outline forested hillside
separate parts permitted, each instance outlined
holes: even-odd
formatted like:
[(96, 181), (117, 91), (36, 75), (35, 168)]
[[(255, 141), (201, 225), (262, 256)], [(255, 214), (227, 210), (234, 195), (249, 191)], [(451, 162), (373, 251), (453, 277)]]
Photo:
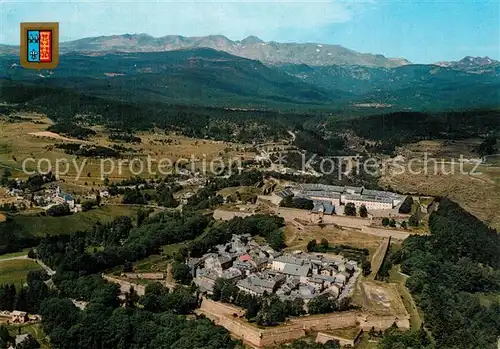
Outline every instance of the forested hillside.
[[(490, 349), (496, 348), (497, 337), (500, 336), (500, 238), (497, 232), (489, 228), (482, 222), (445, 197), (440, 201), (438, 210), (431, 215), (429, 224), (431, 236), (412, 236), (405, 241), (400, 255), (395, 258), (401, 265), (402, 272), (410, 275), (407, 285), (423, 312), (425, 329), (431, 334), (435, 341), (435, 347), (423, 340), (411, 348), (429, 348), (450, 349), (454, 348), (475, 349), (479, 348)], [(408, 335), (400, 334), (385, 340), (384, 349), (395, 349), (408, 340)]]
[(1, 60), (0, 77), (18, 81), (29, 81), (40, 86), (67, 88), (80, 91), (85, 90), (86, 94), (118, 100), (137, 102), (141, 101), (204, 106), (262, 108), (291, 107), (303, 104), (321, 105), (332, 103), (350, 95), (348, 92), (336, 91), (336, 93), (327, 92), (320, 88), (302, 81), (281, 71), (264, 65), (260, 62), (239, 57), (211, 49), (196, 49), (167, 52), (112, 55), (92, 57), (80, 55), (63, 55), (56, 70), (42, 71), (41, 74), (12, 65), (19, 59)]
[(125, 130), (129, 129), (148, 130), (155, 126), (168, 130), (181, 132), (186, 135), (197, 138), (213, 138), (221, 140), (237, 140), (241, 142), (287, 136), (286, 130), (290, 124), (304, 119), (304, 114), (284, 113), (269, 111), (257, 111), (229, 110), (221, 108), (216, 108), (141, 102), (119, 101), (90, 96), (74, 91), (57, 88), (42, 87), (4, 80), (0, 81), (0, 95), (2, 101), (15, 104), (4, 109), (4, 113), (9, 114), (18, 111), (36, 111), (44, 113), (53, 120), (60, 123), (81, 123), (85, 125), (92, 125), (96, 124), (105, 125), (111, 128)]
[(412, 111), (440, 111), (470, 108), (485, 108), (498, 107), (498, 67), (483, 73), (471, 73), (433, 65), (423, 65), (411, 64), (391, 69), (385, 68), (334, 65), (326, 66), (288, 65), (283, 67), (262, 64), (266, 57), (260, 57), (261, 61), (248, 59), (207, 48), (194, 48), (167, 52), (141, 52), (88, 56), (74, 53), (62, 55), (57, 69), (36, 71), (24, 69), (18, 65), (18, 56), (0, 56), (0, 79), (35, 83), (37, 86), (65, 88), (108, 99), (138, 103), (166, 103), (214, 107), (298, 111), (318, 110), (328, 112), (345, 109), (352, 111), (375, 111), (374, 105), (382, 106), (386, 112), (403, 110)]
[(475, 110), (454, 111), (438, 113), (400, 112), (374, 115), (347, 120), (340, 118), (331, 118), (326, 128), (332, 132), (336, 132), (340, 129), (350, 129), (362, 138), (381, 142), (384, 149), (394, 149), (394, 147), (422, 140), (439, 139), (465, 139), (473, 137), (483, 137), (500, 131), (500, 109), (479, 109)]
[[(325, 112), (283, 112), (248, 110), (231, 110), (220, 108), (203, 107), (142, 102), (120, 101), (91, 96), (71, 90), (40, 86), (4, 80), (0, 80), (0, 95), (2, 100), (13, 104), (3, 108), (3, 113), (8, 115), (20, 111), (32, 110), (44, 113), (62, 126), (55, 126), (54, 130), (70, 130), (68, 134), (81, 133), (76, 137), (86, 137), (92, 132), (75, 126), (79, 124), (88, 125), (101, 124), (117, 130), (146, 130), (156, 127), (179, 132), (191, 137), (250, 142), (289, 137), (287, 130), (305, 130), (304, 137), (300, 134), (296, 142), (300, 148), (327, 154), (339, 150), (342, 146), (342, 140), (325, 137), (325, 133), (339, 134), (347, 130), (352, 130), (361, 137), (382, 142), (391, 147), (424, 139), (448, 138), (457, 139), (482, 136), (500, 129), (500, 111), (496, 109), (485, 109), (432, 113), (402, 112), (386, 114), (375, 114), (359, 117), (359, 113), (341, 109), (332, 116)], [(318, 141), (317, 134), (323, 134)]]
[(69, 299), (52, 298), (45, 301), (41, 306), (40, 312), (43, 317), (44, 330), (49, 334), (53, 348), (86, 348), (152, 348), (168, 348), (189, 349), (193, 348), (224, 349), (235, 348), (236, 343), (232, 341), (228, 333), (224, 328), (216, 326), (208, 319), (189, 320), (174, 313), (168, 312), (155, 314), (135, 307), (124, 309), (119, 307), (118, 297), (119, 289), (117, 285), (104, 285), (92, 294), (91, 304), (87, 310), (81, 311), (73, 305)]
[(472, 107), (491, 107), (498, 106), (498, 78), (500, 74), (500, 65), (491, 63), (491, 70), (485, 69), (479, 73), (470, 73), (434, 65), (410, 64), (390, 69), (377, 67), (366, 67), (354, 65), (336, 66), (284, 65), (281, 69), (291, 75), (309, 83), (327, 90), (335, 90), (348, 91), (360, 97), (360, 103), (368, 103), (372, 102), (395, 106), (393, 109), (422, 111), (453, 110)]

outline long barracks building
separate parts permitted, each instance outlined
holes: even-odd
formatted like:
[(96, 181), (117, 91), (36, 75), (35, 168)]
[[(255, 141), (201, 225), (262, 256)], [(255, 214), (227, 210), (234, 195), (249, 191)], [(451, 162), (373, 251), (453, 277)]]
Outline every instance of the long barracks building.
[(390, 192), (366, 189), (363, 187), (326, 185), (320, 184), (301, 184), (294, 189), (289, 191), (297, 197), (307, 198), (313, 200), (316, 209), (322, 210), (328, 206), (328, 213), (333, 212), (329, 208), (330, 206), (337, 207), (348, 203), (352, 203), (358, 208), (363, 205), (370, 210), (389, 210), (401, 204), (404, 200), (406, 196)]

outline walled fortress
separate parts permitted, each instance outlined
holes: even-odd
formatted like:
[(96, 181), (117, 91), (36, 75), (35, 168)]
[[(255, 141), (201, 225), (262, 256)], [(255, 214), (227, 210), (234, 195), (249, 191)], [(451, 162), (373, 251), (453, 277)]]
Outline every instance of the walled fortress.
[(341, 312), (323, 315), (307, 316), (291, 319), (284, 324), (276, 327), (265, 328), (261, 328), (249, 323), (246, 320), (239, 318), (244, 316), (244, 310), (240, 308), (227, 304), (217, 302), (204, 298), (200, 307), (197, 311), (198, 314), (202, 314), (213, 321), (217, 324), (227, 329), (235, 338), (240, 339), (247, 345), (257, 348), (279, 345), (305, 336), (311, 333), (338, 329), (356, 326), (365, 331), (369, 331), (373, 327), (377, 330), (384, 330), (390, 327), (395, 322), (400, 329), (410, 329), (409, 315), (403, 315), (398, 316), (390, 315), (376, 315), (357, 311)]

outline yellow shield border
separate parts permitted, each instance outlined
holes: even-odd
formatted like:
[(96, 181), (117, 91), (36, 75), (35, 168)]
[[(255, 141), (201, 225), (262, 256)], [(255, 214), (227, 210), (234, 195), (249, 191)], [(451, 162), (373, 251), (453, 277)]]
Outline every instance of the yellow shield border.
[[(22, 67), (29, 69), (52, 69), (56, 68), (59, 62), (59, 23), (55, 22), (22, 22), (21, 25), (20, 37), (21, 36), (20, 43), (20, 62)], [(52, 30), (52, 62), (29, 62), (26, 54), (28, 46), (27, 37), (27, 30)]]

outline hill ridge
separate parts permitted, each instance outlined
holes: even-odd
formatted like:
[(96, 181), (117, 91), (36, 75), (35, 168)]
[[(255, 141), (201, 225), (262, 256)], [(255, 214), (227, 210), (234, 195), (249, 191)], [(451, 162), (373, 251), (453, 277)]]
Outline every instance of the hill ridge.
[[(404, 58), (390, 58), (380, 54), (362, 53), (339, 45), (309, 42), (305, 43), (265, 41), (255, 36), (251, 35), (241, 40), (232, 40), (223, 35), (192, 36), (170, 35), (155, 37), (145, 33), (135, 34), (128, 34), (108, 35), (82, 38), (77, 40), (61, 42), (60, 47), (61, 53), (78, 52), (88, 54), (100, 54), (126, 52), (159, 52), (176, 50), (186, 48), (206, 47), (229, 53), (238, 56), (258, 60), (264, 63), (273, 65), (278, 64), (305, 64), (317, 66), (336, 65), (357, 65), (373, 67), (395, 67), (411, 63)], [(15, 46), (0, 45), (0, 53), (15, 53)]]

